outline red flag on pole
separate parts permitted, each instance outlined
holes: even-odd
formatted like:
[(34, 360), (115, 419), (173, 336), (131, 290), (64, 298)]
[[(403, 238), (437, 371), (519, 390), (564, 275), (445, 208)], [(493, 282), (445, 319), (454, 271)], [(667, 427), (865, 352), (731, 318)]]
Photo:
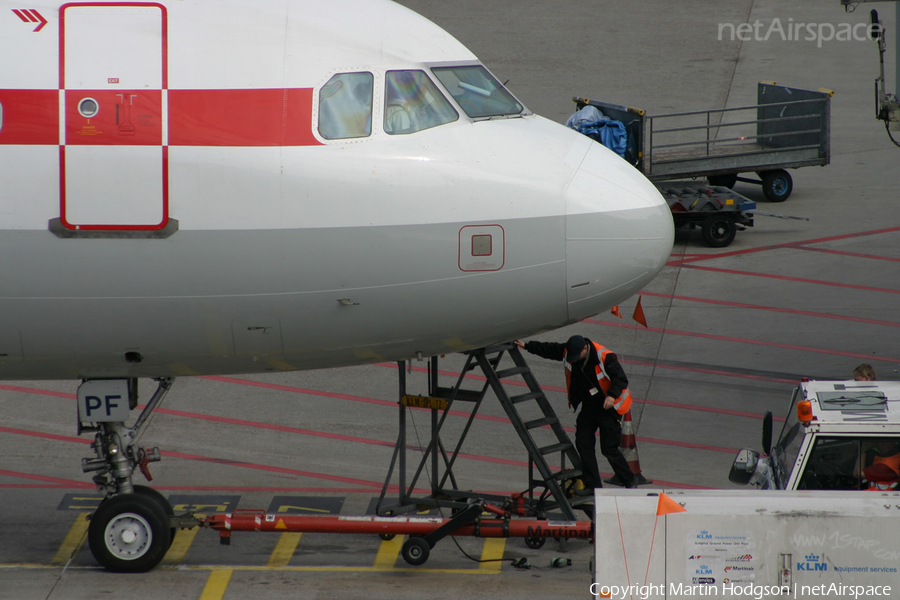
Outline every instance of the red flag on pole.
[(646, 328), (648, 328), (647, 322), (642, 308), (640, 295), (633, 315), (633, 319), (637, 322), (641, 324)]
[(610, 312), (617, 317), (621, 319), (622, 317), (620, 313), (619, 306), (617, 305), (612, 308)]

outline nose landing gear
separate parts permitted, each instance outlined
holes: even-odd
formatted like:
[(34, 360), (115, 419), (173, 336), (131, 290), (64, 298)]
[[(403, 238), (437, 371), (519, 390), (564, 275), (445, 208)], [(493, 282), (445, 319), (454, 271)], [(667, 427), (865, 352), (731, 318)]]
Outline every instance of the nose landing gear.
[(169, 521), (174, 512), (163, 495), (149, 487), (134, 484), (132, 478), (136, 467), (151, 481), (147, 463), (161, 460), (159, 448), (145, 449), (136, 444), (153, 410), (157, 407), (173, 384), (173, 378), (158, 379), (158, 388), (133, 426), (129, 427), (124, 423), (131, 410), (137, 406), (137, 383), (135, 379), (85, 381), (78, 389), (79, 418), (78, 432), (97, 432), (92, 447), (96, 457), (82, 459), (83, 472), (96, 472), (93, 479), (99, 491), (108, 495), (90, 518), (88, 540), (92, 554), (101, 565), (114, 572), (143, 572), (153, 568), (161, 561), (173, 541), (176, 529)]

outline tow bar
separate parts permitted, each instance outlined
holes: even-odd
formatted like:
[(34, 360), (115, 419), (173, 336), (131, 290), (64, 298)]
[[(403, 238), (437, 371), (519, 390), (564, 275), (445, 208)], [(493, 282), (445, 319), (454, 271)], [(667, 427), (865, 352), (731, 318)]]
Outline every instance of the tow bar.
[[(396, 535), (409, 535), (401, 549), (401, 554), (407, 563), (417, 566), (425, 563), (436, 543), (447, 536), (504, 537), (524, 537), (530, 547), (540, 547), (546, 538), (575, 538), (593, 540), (593, 523), (589, 521), (512, 520), (510, 511), (478, 500), (450, 518), (419, 516), (381, 516), (375, 515), (353, 516), (314, 516), (269, 514), (263, 509), (236, 509), (233, 513), (217, 514), (199, 518), (190, 514), (172, 518), (179, 527), (201, 526), (218, 530), (221, 544), (229, 545), (233, 531), (286, 532), (313, 532), (359, 534), (376, 534), (388, 539)], [(484, 512), (494, 516), (484, 519)]]

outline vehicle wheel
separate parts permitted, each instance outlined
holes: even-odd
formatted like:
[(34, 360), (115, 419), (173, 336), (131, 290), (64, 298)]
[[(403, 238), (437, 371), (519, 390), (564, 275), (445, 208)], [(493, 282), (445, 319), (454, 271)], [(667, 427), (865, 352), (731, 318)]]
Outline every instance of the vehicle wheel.
[(770, 201), (775, 202), (782, 202), (789, 198), (792, 191), (792, 177), (786, 170), (776, 170), (764, 172), (760, 174), (762, 182), (764, 196)]
[(729, 215), (712, 215), (705, 220), (702, 227), (702, 234), (705, 241), (710, 247), (719, 248), (728, 246), (734, 239), (737, 229), (735, 222)]
[(381, 539), (385, 541), (389, 541), (395, 538), (397, 534), (393, 534), (383, 533), (382, 534), (378, 534)]
[[(167, 516), (174, 516), (174, 511), (171, 505), (165, 497), (161, 493), (154, 489), (147, 486), (139, 485), (134, 485), (134, 493), (148, 497), (159, 505), (163, 510)], [(174, 541), (177, 531), (177, 527), (170, 527), (170, 535), (169, 548)]]
[(418, 566), (426, 562), (430, 553), (430, 548), (427, 542), (422, 537), (410, 537), (404, 543), (401, 549), (401, 554), (404, 560), (409, 564), (414, 566)]
[(103, 502), (91, 518), (88, 533), (90, 549), (96, 560), (107, 569), (116, 572), (145, 572), (156, 566), (167, 552), (171, 539), (168, 517), (162, 507), (154, 500), (142, 493), (116, 495)]
[(545, 543), (546, 539), (542, 537), (525, 537), (524, 541), (527, 546), (532, 549), (540, 549)]
[(738, 175), (736, 174), (727, 174), (723, 175), (711, 175), (706, 177), (711, 186), (720, 186), (732, 189), (736, 183)]

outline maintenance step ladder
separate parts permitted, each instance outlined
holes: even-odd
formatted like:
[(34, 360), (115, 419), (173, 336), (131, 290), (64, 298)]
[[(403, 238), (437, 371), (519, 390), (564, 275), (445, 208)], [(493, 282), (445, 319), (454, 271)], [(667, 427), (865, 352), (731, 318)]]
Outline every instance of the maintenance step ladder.
[[(427, 507), (449, 507), (457, 511), (465, 508), (469, 500), (481, 499), (499, 502), (510, 500), (460, 490), (453, 469), (454, 464), (488, 389), (493, 391), (519, 436), (529, 456), (528, 486), (525, 493), (511, 500), (521, 502), (523, 511), (544, 518), (549, 511), (558, 511), (565, 520), (576, 521), (573, 507), (592, 502), (592, 498), (570, 498), (566, 495), (574, 480), (582, 475), (581, 460), (554, 410), (519, 350), (512, 342), (466, 352), (467, 360), (453, 387), (441, 387), (438, 382), (438, 357), (431, 357), (428, 372), (428, 397), (406, 395), (405, 363), (399, 362), (401, 407), (399, 438), (376, 510), (377, 514), (397, 514)], [(406, 485), (406, 406), (431, 408), (432, 434), (412, 481)], [(441, 437), (442, 426), (452, 406), (461, 402), (471, 406), (467, 422), (452, 453), (448, 456)], [(411, 496), (419, 477), (429, 464), (432, 483), (430, 496), (426, 498)], [(398, 504), (387, 506), (384, 500), (398, 458), (400, 496)], [(462, 386), (470, 372), (479, 368), (486, 378), (480, 389), (474, 390)], [(515, 378), (521, 378), (528, 392), (512, 394), (506, 390), (516, 385)], [(508, 354), (515, 366), (498, 369), (504, 354)], [(550, 463), (560, 465), (558, 469), (551, 468)]]

